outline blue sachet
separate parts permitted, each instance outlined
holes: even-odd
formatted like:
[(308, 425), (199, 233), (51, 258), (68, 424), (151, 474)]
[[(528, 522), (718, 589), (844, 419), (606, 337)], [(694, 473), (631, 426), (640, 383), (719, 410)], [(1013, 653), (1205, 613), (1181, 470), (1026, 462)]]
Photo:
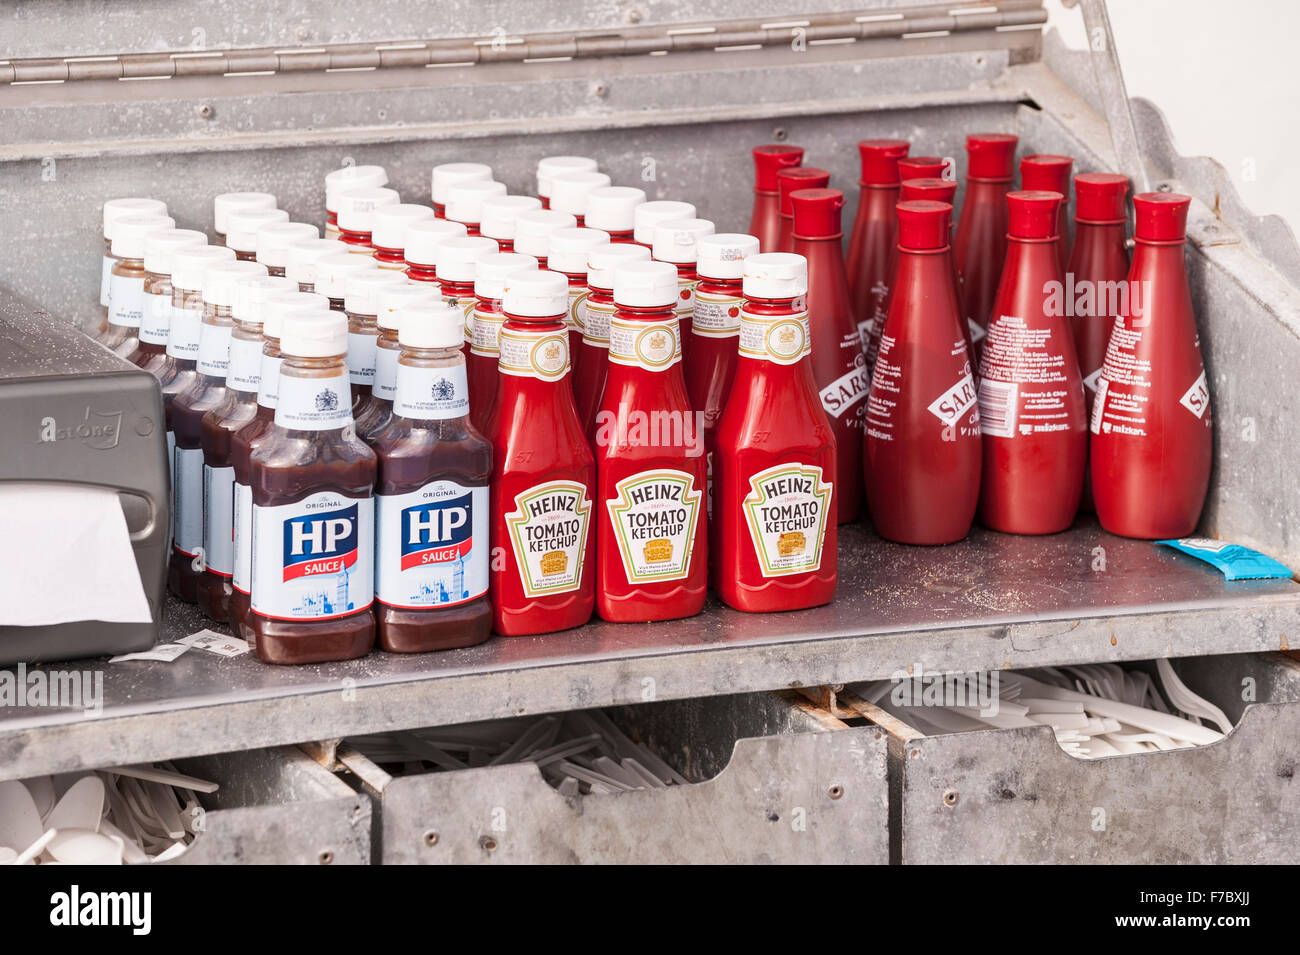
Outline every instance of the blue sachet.
[(1155, 542), (1176, 549), (1214, 566), (1229, 580), (1269, 578), (1291, 579), (1294, 574), (1288, 567), (1266, 555), (1243, 546), (1211, 539), (1195, 538), (1183, 538)]

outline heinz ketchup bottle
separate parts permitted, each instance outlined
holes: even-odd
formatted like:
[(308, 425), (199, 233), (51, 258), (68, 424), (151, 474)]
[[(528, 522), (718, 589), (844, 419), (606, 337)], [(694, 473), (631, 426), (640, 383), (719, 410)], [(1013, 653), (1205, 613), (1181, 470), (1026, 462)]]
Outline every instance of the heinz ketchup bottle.
[(834, 515), (837, 442), (812, 376), (810, 327), (802, 299), (808, 287), (805, 263), (799, 255), (772, 253), (753, 256), (745, 261), (744, 296), (734, 394), (718, 424), (715, 463), (715, 584), (725, 604), (745, 612), (771, 612), (819, 606), (831, 602), (837, 582), (837, 525)]
[(1014, 152), (1019, 138), (1011, 134), (985, 133), (966, 136), (967, 186), (956, 234), (954, 254), (962, 285), (962, 298), (972, 342), (978, 359), (1003, 270), (1007, 246), (1007, 214), (1006, 193), (1012, 188)]
[(1056, 191), (1064, 197), (1058, 212), (1057, 232), (1059, 237), (1058, 244), (1058, 257), (1063, 273), (1066, 269), (1069, 255), (1068, 211), (1070, 191), (1070, 177), (1074, 160), (1070, 156), (1049, 154), (1033, 154), (1022, 157), (1020, 164), (1021, 189), (1027, 191)]
[(609, 323), (615, 309), (613, 297), (613, 275), (619, 266), (632, 262), (650, 260), (650, 250), (644, 246), (632, 243), (610, 243), (593, 248), (588, 259), (587, 294), (580, 306), (582, 313), (581, 359), (576, 363), (573, 379), (573, 389), (578, 416), (584, 433), (592, 437), (608, 371)]
[(830, 178), (830, 173), (822, 169), (801, 166), (779, 171), (777, 176), (779, 207), (779, 225), (775, 248), (767, 251), (793, 252), (794, 241), (793, 234), (793, 211), (790, 201), (790, 194), (796, 190), (827, 188)]
[[(893, 209), (898, 201), (900, 180), (899, 161), (907, 155), (910, 145), (907, 141), (894, 139), (860, 140), (858, 147), (860, 158), (860, 196), (845, 260), (850, 288), (852, 312), (869, 373), (879, 344), (879, 325), (883, 324), (896, 246), (897, 220)], [(841, 468), (845, 456), (842, 445)], [(842, 492), (848, 486), (840, 484)], [(809, 282), (815, 286), (815, 278)]]
[(595, 571), (593, 560), (595, 466), (568, 387), (568, 284), (563, 275), (547, 271), (523, 271), (509, 276), (503, 303), (506, 319), (500, 334), (500, 387), (488, 427), (493, 446), (493, 474), (491, 486), (491, 535), (502, 559), (493, 561), (490, 576), (494, 631), (507, 636), (538, 634), (578, 627), (592, 617)]
[(1067, 318), (1050, 305), (1050, 289), (1062, 281), (1056, 250), (1057, 209), (1063, 198), (1058, 192), (1018, 192), (1009, 193), (1008, 251), (981, 357), (979, 391), (979, 413), (983, 438), (982, 476), (978, 519), (989, 528), (1010, 533), (1049, 534), (1067, 529), (1075, 517), (1081, 494), (1087, 450), (1087, 436), (1081, 380)]
[[(758, 238), (740, 234), (717, 234), (699, 238), (697, 268), (699, 279), (695, 291), (695, 308), (691, 330), (692, 346), (684, 361), (686, 387), (692, 406), (703, 427), (708, 477), (706, 492), (707, 513), (711, 516), (717, 426), (731, 392), (737, 363), (737, 345), (743, 301), (742, 284), (745, 260), (759, 253)], [(710, 541), (710, 552), (718, 553)], [(711, 574), (716, 570), (716, 563), (710, 567)]]
[(1098, 519), (1108, 532), (1136, 538), (1172, 538), (1190, 535), (1196, 528), (1208, 488), (1212, 453), (1212, 427), (1209, 392), (1185, 270), (1184, 249), (1189, 196), (1171, 193), (1143, 193), (1135, 196), (1135, 251), (1126, 294), (1111, 335), (1092, 413), (1091, 462), (1092, 485)]
[[(1076, 214), (1075, 238), (1065, 278), (1063, 306), (1070, 317), (1076, 351), (1085, 390), (1085, 411), (1090, 421), (1098, 383), (1111, 333), (1119, 310), (1119, 298), (1129, 290), (1126, 284), (1129, 262), (1126, 240), (1126, 211), (1127, 177), (1115, 174), (1098, 173), (1075, 176)], [(1094, 511), (1090, 474), (1086, 470), (1081, 510)]]
[(701, 430), (696, 425), (680, 368), (681, 354), (674, 306), (678, 290), (678, 271), (667, 262), (625, 264), (616, 270), (614, 282), (615, 313), (611, 319), (609, 370), (596, 428), (598, 480), (597, 611), (603, 619), (620, 622), (665, 620), (694, 615), (702, 609), (707, 587), (707, 532), (704, 495), (707, 477)]
[[(800, 166), (804, 153), (803, 147), (776, 144), (756, 146), (752, 150), (755, 169), (754, 202), (748, 232), (758, 238), (763, 251), (776, 251), (780, 223), (777, 173), (783, 169)], [(681, 217), (689, 217), (695, 214), (693, 210)]]
[(335, 311), (323, 316), (309, 306), (283, 316), (278, 403), (270, 435), (250, 455), (250, 475), (253, 510), (252, 575), (250, 624), (258, 657), (268, 663), (291, 664), (346, 660), (367, 654), (374, 645), (373, 489), (376, 473), (376, 455), (354, 434), (347, 366), (347, 321)]
[(377, 459), (375, 561), (378, 641), (382, 649), (393, 652), (418, 652), (466, 647), (483, 642), (490, 636), (492, 611), (487, 598), (489, 558), (489, 482), (492, 471), (492, 447), (470, 423), (468, 384), (462, 345), (464, 313), (452, 302), (405, 305), (399, 316), (400, 353), (393, 413), (387, 425), (374, 437), (373, 446)]
[(633, 241), (648, 249), (652, 248), (656, 229), (659, 224), (666, 221), (692, 219), (696, 217), (696, 207), (693, 203), (671, 200), (656, 200), (639, 204), (634, 211), (634, 220)]
[(549, 236), (548, 245), (547, 268), (551, 271), (563, 274), (569, 284), (570, 306), (568, 325), (570, 344), (570, 362), (575, 376), (581, 367), (580, 347), (583, 331), (582, 323), (585, 317), (583, 305), (587, 296), (587, 277), (589, 256), (594, 250), (610, 244), (609, 234), (593, 228), (575, 227), (555, 231)]
[(694, 307), (694, 292), (698, 280), (697, 265), (697, 243), (702, 237), (714, 234), (715, 226), (710, 220), (698, 219), (665, 220), (656, 225), (652, 250), (653, 259), (673, 264), (678, 271), (678, 292), (675, 309), (678, 325), (678, 332), (681, 337), (679, 344), (684, 357), (689, 354)]
[(501, 252), (478, 259), (474, 286), (476, 303), (466, 329), (470, 336), (470, 345), (467, 363), (470, 393), (470, 419), (475, 428), (483, 432), (494, 404), (499, 386), (499, 337), (504, 320), (503, 299), (507, 277), (521, 271), (536, 271), (537, 258), (519, 253)]
[(811, 370), (836, 440), (838, 469), (835, 476), (838, 524), (856, 520), (862, 512), (862, 434), (867, 393), (870, 381), (853, 312), (841, 245), (842, 192), (831, 189), (796, 190), (790, 196), (793, 211), (795, 252), (807, 261), (807, 286), (806, 306), (811, 334)]
[(230, 459), (234, 474), (233, 533), (234, 556), (228, 619), (236, 634), (252, 644), (256, 636), (250, 627), (252, 556), (252, 513), (251, 456), (253, 450), (268, 439), (273, 429), (275, 410), (278, 399), (281, 330), (284, 315), (306, 309), (322, 315), (329, 313), (328, 299), (322, 295), (292, 291), (270, 293), (261, 303), (262, 327), (262, 343), (256, 411), (252, 419), (239, 428), (230, 438)]
[(948, 253), (952, 207), (946, 202), (907, 199), (897, 204), (899, 257), (867, 407), (865, 447), (866, 491), (875, 529), (882, 537), (901, 543), (923, 545), (947, 544), (964, 538), (970, 529), (980, 495), (981, 435), (977, 393)]

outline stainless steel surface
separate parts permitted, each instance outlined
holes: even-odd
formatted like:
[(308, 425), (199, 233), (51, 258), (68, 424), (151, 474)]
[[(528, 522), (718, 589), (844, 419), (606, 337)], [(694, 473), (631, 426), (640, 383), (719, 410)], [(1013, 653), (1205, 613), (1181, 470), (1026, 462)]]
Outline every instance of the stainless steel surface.
[[(574, 631), (531, 638), (496, 638), (474, 649), (411, 656), (377, 653), (349, 663), (285, 668), (193, 650), (172, 663), (84, 661), (69, 666), (104, 671), (104, 707), (99, 717), (43, 707), (0, 709), (0, 778), (325, 739), (363, 733), (537, 713), (889, 677), (905, 666), (965, 670), (1279, 649), (1300, 634), (1300, 587), (1288, 580), (1224, 582), (1217, 572), (1193, 559), (1151, 544), (1113, 537), (1085, 522), (1068, 533), (1041, 538), (1014, 537), (978, 530), (964, 543), (934, 550), (887, 544), (860, 527), (842, 528), (838, 599), (825, 608), (775, 615), (751, 616), (710, 604), (699, 617), (650, 625), (594, 623)], [(165, 640), (209, 625), (194, 608), (171, 604), (164, 624)]]
[(831, 730), (774, 693), (627, 707), (615, 719), (638, 741), (645, 742), (677, 768), (705, 781), (659, 789), (566, 798), (549, 785), (531, 763), (393, 778), (380, 798), (383, 835), (381, 859), (386, 863), (837, 863), (882, 864), (887, 861), (886, 746), (882, 730), (868, 726)]
[(1227, 864), (1291, 863), (1300, 849), (1300, 832), (1293, 823), (1300, 808), (1300, 791), (1294, 778), (1300, 759), (1300, 674), (1295, 661), (1278, 656), (1241, 655), (1178, 662), (1178, 670), (1190, 684), (1239, 714), (1244, 680), (1253, 680), (1257, 703), (1246, 706), (1239, 723), (1226, 738), (1206, 747), (1083, 761), (1064, 754), (1047, 727), (916, 738), (890, 749), (901, 833), (901, 861), (906, 864), (958, 863)]
[(181, 771), (219, 782), (219, 791), (202, 797), (206, 811), (196, 840), (174, 864), (304, 864), (354, 865), (371, 863), (371, 806), (369, 801), (296, 749), (287, 747), (202, 757), (183, 761)]
[(1099, 88), (1114, 150), (1118, 160), (1117, 171), (1130, 177), (1134, 193), (1150, 191), (1146, 166), (1141, 152), (1107, 9), (1104, 0), (1078, 0), (1089, 39), (1094, 75)]

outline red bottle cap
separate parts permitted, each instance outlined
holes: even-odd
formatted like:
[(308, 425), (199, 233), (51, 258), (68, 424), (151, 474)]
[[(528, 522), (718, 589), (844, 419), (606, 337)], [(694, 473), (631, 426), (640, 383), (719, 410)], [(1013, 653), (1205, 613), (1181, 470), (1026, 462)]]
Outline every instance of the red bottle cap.
[(755, 166), (755, 191), (772, 194), (777, 192), (777, 173), (783, 169), (798, 166), (802, 161), (804, 151), (803, 147), (775, 144), (756, 146), (752, 150)]
[(1186, 239), (1186, 221), (1191, 199), (1186, 194), (1149, 192), (1134, 195), (1135, 219), (1135, 237), (1136, 241), (1161, 242), (1180, 242)]
[(1127, 217), (1125, 199), (1129, 185), (1127, 177), (1118, 174), (1102, 173), (1087, 173), (1074, 176), (1076, 204), (1076, 221), (1107, 223), (1124, 222)]
[(844, 202), (843, 194), (839, 189), (818, 188), (796, 190), (790, 193), (793, 217), (793, 232), (796, 237), (813, 239), (836, 238), (842, 236), (841, 213)]
[(1064, 197), (1059, 192), (1045, 190), (1027, 191), (1008, 192), (1008, 236), (1019, 239), (1039, 240), (1057, 237), (1057, 214)]
[(1068, 199), (1073, 159), (1069, 156), (1049, 154), (1035, 154), (1022, 157), (1020, 165), (1021, 185), (1022, 190), (1046, 190), (1059, 192)]
[(781, 170), (776, 174), (777, 187), (779, 194), (779, 210), (781, 216), (789, 217), (793, 215), (789, 197), (791, 192), (802, 189), (820, 189), (828, 186), (830, 173), (823, 169), (801, 166)]
[(948, 246), (950, 238), (952, 207), (951, 203), (929, 200), (906, 200), (898, 203), (896, 209), (899, 222), (898, 244), (901, 249), (912, 251), (926, 251), (939, 250)]
[(996, 180), (1008, 180), (1012, 179), (1014, 154), (1019, 138), (1013, 134), (989, 133), (968, 134), (966, 141), (968, 164), (967, 176), (971, 179)]
[(945, 161), (942, 157), (928, 156), (906, 156), (898, 159), (898, 168), (900, 180), (905, 181), (910, 179), (941, 178), (945, 167)]
[(861, 166), (860, 185), (869, 186), (896, 186), (900, 180), (898, 161), (907, 155), (911, 145), (906, 141), (894, 139), (874, 139), (860, 141), (858, 145)]
[(911, 178), (902, 180), (900, 188), (900, 201), (919, 200), (926, 200), (942, 202), (953, 204), (957, 186), (956, 181), (939, 178)]

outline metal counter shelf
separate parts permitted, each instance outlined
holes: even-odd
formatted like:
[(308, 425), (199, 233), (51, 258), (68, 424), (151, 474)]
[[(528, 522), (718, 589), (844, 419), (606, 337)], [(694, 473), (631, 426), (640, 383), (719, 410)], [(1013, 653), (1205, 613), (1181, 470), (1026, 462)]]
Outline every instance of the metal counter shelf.
[[(905, 667), (961, 671), (1286, 649), (1300, 629), (1300, 585), (1288, 580), (1226, 582), (1210, 567), (1168, 549), (1105, 534), (1088, 518), (1064, 534), (1035, 539), (977, 530), (961, 544), (940, 548), (905, 547), (884, 542), (864, 527), (841, 528), (838, 599), (827, 607), (785, 614), (747, 616), (711, 602), (698, 617), (648, 625), (593, 623), (577, 630), (530, 638), (499, 638), (466, 650), (405, 656), (378, 652), (348, 663), (285, 668), (193, 650), (171, 663), (86, 661), (49, 665), (49, 671), (103, 671), (103, 707), (96, 717), (75, 709), (0, 707), (0, 779), (337, 738), (345, 735), (449, 724), (527, 714), (884, 678)], [(173, 640), (209, 626), (195, 608), (170, 602), (165, 612), (164, 639)]]

